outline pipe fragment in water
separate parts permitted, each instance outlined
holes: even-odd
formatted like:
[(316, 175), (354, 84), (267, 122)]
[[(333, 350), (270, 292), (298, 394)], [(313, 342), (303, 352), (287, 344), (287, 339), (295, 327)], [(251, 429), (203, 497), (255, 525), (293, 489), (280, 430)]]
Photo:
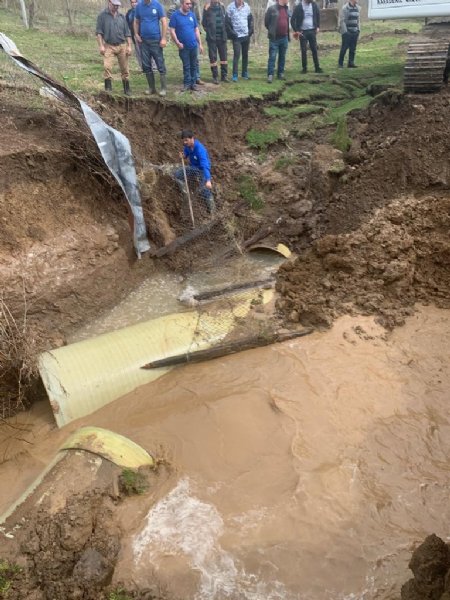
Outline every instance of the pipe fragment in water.
[[(150, 454), (130, 439), (106, 429), (95, 427), (84, 427), (72, 434), (61, 447), (55, 456), (43, 471), (17, 500), (0, 517), (1, 526), (12, 516), (15, 523), (19, 522), (31, 507), (45, 505), (50, 512), (61, 509), (71, 494), (79, 494), (94, 487), (110, 488), (123, 468), (138, 469), (142, 467), (154, 467), (154, 461)], [(13, 537), (14, 534), (2, 527), (0, 531), (8, 537)]]

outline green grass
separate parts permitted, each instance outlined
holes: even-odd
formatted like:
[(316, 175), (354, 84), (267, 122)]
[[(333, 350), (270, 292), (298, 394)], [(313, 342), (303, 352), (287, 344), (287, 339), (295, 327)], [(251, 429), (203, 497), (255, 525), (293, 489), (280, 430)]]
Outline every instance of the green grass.
[(117, 588), (117, 589), (109, 593), (108, 598), (108, 600), (132, 600), (131, 596), (123, 589), (121, 588)]
[(11, 587), (12, 581), (17, 573), (21, 571), (20, 567), (16, 565), (11, 563), (5, 559), (0, 559), (0, 598), (7, 598), (8, 593)]
[(274, 124), (273, 128), (269, 127), (265, 129), (255, 129), (253, 128), (248, 131), (246, 136), (247, 144), (252, 148), (257, 150), (264, 151), (271, 145), (283, 138), (283, 132), (280, 127), (279, 127)]
[(337, 123), (336, 129), (334, 133), (331, 138), (331, 142), (335, 147), (343, 152), (347, 151), (351, 145), (351, 140), (348, 134), (347, 121), (346, 117), (342, 115), (339, 119)]
[(240, 195), (248, 204), (250, 208), (256, 211), (261, 210), (264, 206), (264, 202), (261, 196), (258, 191), (257, 186), (253, 178), (249, 175), (241, 175), (238, 180), (238, 191)]
[(294, 164), (297, 162), (297, 158), (295, 156), (289, 155), (283, 155), (285, 156), (281, 156), (275, 161), (274, 165), (274, 169), (278, 171), (281, 171)]
[(134, 495), (138, 495), (142, 494), (146, 492), (148, 488), (148, 482), (147, 478), (144, 473), (139, 472), (129, 468), (124, 468), (119, 478), (119, 482), (120, 488), (125, 494), (129, 496)]

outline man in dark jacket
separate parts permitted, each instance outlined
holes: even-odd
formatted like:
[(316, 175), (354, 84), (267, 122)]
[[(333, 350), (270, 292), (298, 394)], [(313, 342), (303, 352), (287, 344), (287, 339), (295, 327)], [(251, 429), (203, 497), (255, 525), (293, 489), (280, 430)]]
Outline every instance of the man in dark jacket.
[(221, 82), (228, 82), (227, 43), (227, 38), (225, 22), (225, 16), (226, 14), (224, 5), (218, 0), (211, 0), (211, 2), (205, 5), (202, 18), (202, 25), (205, 31), (211, 70), (214, 84), (219, 84), (219, 77), (217, 61), (217, 55), (219, 53), (221, 77)]
[(233, 48), (233, 69), (232, 82), (238, 82), (238, 70), (240, 57), (242, 51), (242, 79), (250, 79), (248, 72), (248, 55), (250, 39), (254, 32), (254, 22), (250, 7), (245, 0), (233, 0), (228, 6), (226, 10), (226, 23), (227, 37), (232, 40)]
[(288, 0), (277, 0), (277, 3), (269, 7), (265, 14), (265, 26), (268, 30), (269, 46), (268, 73), (268, 83), (272, 83), (275, 67), (276, 58), (278, 53), (277, 79), (284, 79), (285, 60), (290, 38), (289, 33), (289, 17)]
[(316, 36), (320, 29), (320, 12), (316, 3), (312, 0), (300, 0), (299, 4), (295, 8), (291, 20), (291, 25), (294, 31), (294, 38), (300, 40), (301, 57), (302, 65), (302, 73), (307, 73), (307, 47), (310, 47), (316, 73), (324, 72), (320, 67), (318, 56)]

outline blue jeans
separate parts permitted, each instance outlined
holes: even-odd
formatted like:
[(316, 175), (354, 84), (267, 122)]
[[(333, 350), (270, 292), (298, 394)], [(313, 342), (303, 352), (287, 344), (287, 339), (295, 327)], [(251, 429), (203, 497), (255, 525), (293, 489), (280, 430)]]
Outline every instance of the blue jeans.
[(341, 43), (341, 47), (338, 62), (339, 66), (343, 66), (344, 61), (347, 50), (349, 51), (348, 62), (349, 66), (354, 64), (356, 50), (359, 34), (359, 32), (351, 33), (352, 32), (347, 32), (342, 34)]
[(144, 73), (151, 73), (152, 71), (151, 59), (153, 58), (156, 64), (158, 70), (160, 74), (165, 74), (166, 70), (163, 53), (163, 49), (161, 48), (158, 40), (143, 39), (140, 47), (141, 51), (142, 63), (142, 68)]
[(179, 55), (182, 62), (183, 68), (183, 84), (185, 89), (190, 89), (195, 85), (197, 78), (197, 70), (198, 52), (197, 47), (193, 48), (183, 48), (179, 50)]
[[(199, 184), (197, 193), (198, 193), (204, 202), (207, 208), (210, 209), (211, 205), (212, 197), (212, 193), (210, 189), (206, 188), (202, 170), (200, 168), (193, 166), (186, 166), (185, 169), (188, 182), (192, 185), (193, 180)], [(175, 179), (182, 189), (184, 189), (184, 172), (182, 167), (180, 167), (175, 170), (174, 175)]]
[(288, 47), (288, 36), (274, 40), (269, 40), (269, 48), (268, 71), (269, 76), (274, 74), (276, 58), (278, 53), (278, 62), (277, 75), (280, 76), (284, 73), (285, 67), (285, 60)]

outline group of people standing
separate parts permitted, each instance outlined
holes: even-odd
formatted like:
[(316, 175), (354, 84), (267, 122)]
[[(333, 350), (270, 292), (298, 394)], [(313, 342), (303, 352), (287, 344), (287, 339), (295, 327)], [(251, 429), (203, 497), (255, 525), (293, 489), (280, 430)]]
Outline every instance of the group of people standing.
[[(307, 73), (308, 67), (308, 46), (311, 52), (315, 73), (323, 73), (319, 62), (317, 40), (317, 35), (320, 30), (320, 9), (314, 0), (300, 0), (296, 5), (291, 15), (288, 4), (289, 0), (276, 0), (267, 10), (265, 14), (265, 26), (268, 30), (269, 46), (268, 73), (268, 82), (272, 84), (275, 73), (275, 65), (277, 79), (284, 79), (285, 61), (292, 27), (294, 39), (299, 40), (302, 69), (302, 73)], [(345, 57), (348, 50), (348, 68), (356, 68), (355, 59), (356, 48), (360, 30), (360, 8), (356, 0), (348, 0), (341, 10), (339, 21), (339, 28), (342, 38), (338, 62), (339, 68), (343, 68)]]
[[(115, 56), (118, 60), (125, 94), (130, 95), (128, 60), (134, 44), (138, 61), (146, 77), (150, 94), (156, 94), (155, 71), (160, 75), (160, 95), (165, 96), (167, 92), (164, 50), (167, 44), (167, 31), (178, 49), (183, 69), (183, 90), (195, 91), (203, 83), (200, 77), (198, 55), (204, 52), (200, 31), (200, 16), (196, 0), (179, 0), (179, 5), (170, 10), (168, 15), (159, 0), (130, 0), (132, 6), (125, 16), (120, 13), (121, 0), (108, 0), (108, 7), (98, 15), (96, 33), (100, 52), (104, 58), (104, 76), (105, 90), (112, 91), (112, 62)], [(244, 0), (234, 0), (226, 7), (218, 0), (207, 0), (201, 19), (201, 24), (205, 32), (213, 84), (228, 83), (228, 63), (227, 40), (231, 40), (233, 49), (232, 81), (237, 82), (239, 78), (239, 64), (241, 60), (241, 77), (249, 80), (248, 59), (250, 39), (254, 32), (254, 23), (250, 5)], [(269, 54), (267, 72), (268, 82), (272, 83), (275, 73), (278, 79), (284, 79), (285, 61), (292, 28), (294, 39), (299, 40), (303, 74), (307, 72), (307, 49), (311, 51), (315, 72), (322, 73), (319, 62), (316, 37), (320, 30), (320, 12), (315, 0), (299, 0), (291, 14), (288, 4), (290, 0), (277, 0), (266, 10), (264, 23), (268, 32), (269, 44)], [(356, 0), (349, 0), (342, 9), (340, 17), (340, 28), (342, 40), (338, 63), (339, 67), (343, 67), (346, 53), (349, 52), (348, 66), (353, 69), (360, 24), (360, 9)]]

